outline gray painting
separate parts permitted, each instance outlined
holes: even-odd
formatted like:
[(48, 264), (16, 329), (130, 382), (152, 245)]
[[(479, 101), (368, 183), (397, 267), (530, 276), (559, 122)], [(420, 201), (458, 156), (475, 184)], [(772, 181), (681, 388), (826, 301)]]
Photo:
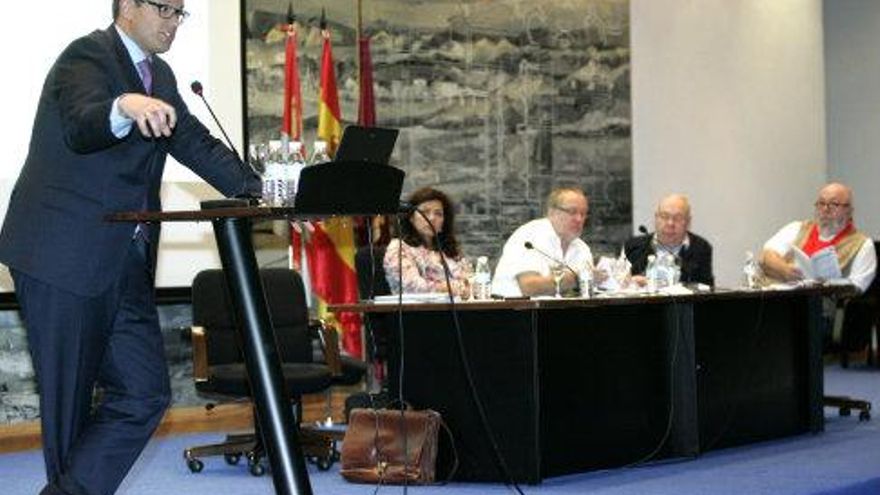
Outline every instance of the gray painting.
[[(0, 311), (0, 425), (37, 420), (39, 416), (39, 401), (36, 382), (28, 348), (26, 331), (17, 310)], [(158, 311), (165, 347), (165, 353), (172, 385), (172, 407), (203, 405), (208, 400), (197, 395), (192, 377), (192, 348), (188, 335), (188, 329), (191, 325), (191, 308), (187, 303), (186, 304), (160, 305)]]
[[(402, 130), (391, 163), (407, 172), (404, 195), (417, 187), (432, 186), (448, 192), (457, 203), (459, 237), (468, 256), (487, 255), (497, 260), (503, 240), (520, 224), (543, 213), (543, 199), (555, 185), (580, 185), (591, 198), (591, 214), (584, 237), (597, 253), (616, 252), (631, 232), (631, 135), (629, 9), (628, 0), (555, 0), (543, 2), (512, 0), (363, 0), (363, 32), (371, 36), (378, 125)], [(250, 143), (278, 139), (283, 101), (284, 36), (276, 27), (285, 22), (288, 1), (243, 0), (247, 103), (246, 125)], [(299, 28), (299, 58), (304, 104), (305, 143), (309, 145), (315, 134), (321, 40), (318, 24), (323, 6), (331, 32), (343, 121), (350, 124), (357, 119), (356, 2), (297, 0), (293, 4)]]

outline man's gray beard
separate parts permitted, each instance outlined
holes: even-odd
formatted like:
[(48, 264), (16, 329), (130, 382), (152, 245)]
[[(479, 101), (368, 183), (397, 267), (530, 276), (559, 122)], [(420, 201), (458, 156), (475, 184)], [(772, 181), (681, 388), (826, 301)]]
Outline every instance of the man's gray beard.
[(818, 221), (820, 237), (826, 239), (831, 238), (838, 234), (846, 225), (848, 221), (842, 220), (829, 220), (824, 222)]

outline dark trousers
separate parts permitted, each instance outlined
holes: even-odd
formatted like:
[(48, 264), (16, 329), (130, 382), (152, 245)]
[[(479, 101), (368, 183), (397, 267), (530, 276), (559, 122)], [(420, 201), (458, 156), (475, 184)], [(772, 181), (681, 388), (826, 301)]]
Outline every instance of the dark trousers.
[[(43, 448), (48, 482), (44, 494), (101, 495), (114, 493), (146, 444), (159, 422), (170, 400), (170, 387), (162, 338), (155, 305), (153, 283), (144, 240), (132, 239), (121, 277), (106, 292), (94, 297), (80, 296), (43, 283), (20, 272), (12, 271), (17, 295), (28, 334), (29, 345), (39, 389)], [(100, 391), (98, 402), (93, 399), (96, 384)]]

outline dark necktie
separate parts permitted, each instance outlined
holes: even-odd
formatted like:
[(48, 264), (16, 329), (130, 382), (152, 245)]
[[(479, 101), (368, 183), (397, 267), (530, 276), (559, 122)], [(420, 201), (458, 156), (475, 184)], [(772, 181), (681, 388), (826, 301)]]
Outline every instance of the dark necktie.
[(142, 80), (146, 93), (147, 94), (152, 94), (152, 71), (150, 59), (146, 58), (137, 63), (138, 71)]
[[(146, 94), (152, 94), (152, 72), (151, 63), (148, 58), (145, 58), (136, 64), (140, 76), (145, 89)], [(140, 246), (143, 251), (142, 253), (146, 257), (149, 250), (142, 246), (148, 245), (149, 241), (147, 224), (140, 223), (136, 226), (135, 233), (135, 237), (143, 241)], [(143, 210), (147, 211), (147, 201), (144, 197)]]

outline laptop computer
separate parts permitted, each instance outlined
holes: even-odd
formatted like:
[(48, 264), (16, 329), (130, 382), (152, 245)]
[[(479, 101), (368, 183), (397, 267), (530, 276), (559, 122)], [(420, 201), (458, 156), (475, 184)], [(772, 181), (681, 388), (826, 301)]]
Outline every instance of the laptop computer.
[(398, 134), (398, 129), (374, 127), (369, 128), (355, 125), (349, 125), (344, 130), (334, 160), (338, 162), (366, 162), (387, 165), (394, 148)]

